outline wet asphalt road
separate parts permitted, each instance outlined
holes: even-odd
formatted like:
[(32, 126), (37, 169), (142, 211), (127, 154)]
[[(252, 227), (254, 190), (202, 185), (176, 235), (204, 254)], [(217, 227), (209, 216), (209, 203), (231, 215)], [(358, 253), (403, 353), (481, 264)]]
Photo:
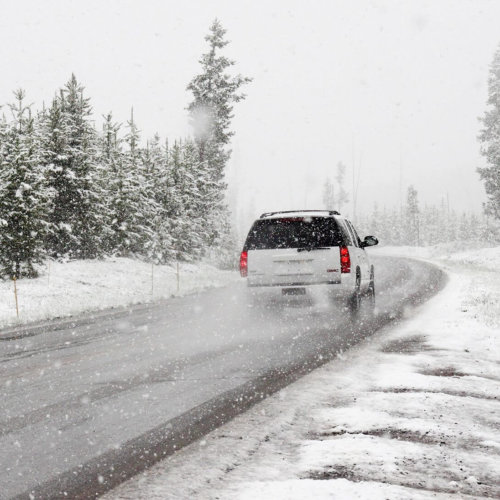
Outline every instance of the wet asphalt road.
[(127, 312), (104, 314), (72, 324), (63, 323), (31, 330), (0, 332), (0, 498), (60, 498), (91, 498), (109, 489), (228, 420), (261, 399), (327, 361), (391, 321), (398, 321), (406, 307), (426, 300), (445, 284), (444, 274), (432, 265), (403, 259), (373, 258), (376, 267), (377, 316), (352, 322), (346, 312), (321, 297), (284, 304), (249, 307), (244, 283), (207, 291), (198, 295), (176, 298), (152, 307), (136, 307)]

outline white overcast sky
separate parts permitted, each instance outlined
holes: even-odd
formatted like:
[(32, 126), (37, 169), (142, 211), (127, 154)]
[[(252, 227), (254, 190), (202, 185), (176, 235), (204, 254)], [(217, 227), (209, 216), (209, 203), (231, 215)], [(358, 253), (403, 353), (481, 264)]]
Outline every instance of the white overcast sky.
[(205, 47), (204, 37), (212, 20), (219, 17), (231, 42), (225, 52), (237, 61), (236, 71), (255, 79), (245, 90), (248, 99), (235, 107), (233, 154), (228, 177), (240, 211), (252, 216), (264, 210), (321, 207), (321, 187), (327, 175), (334, 175), (339, 160), (348, 166), (347, 186), (352, 200), (352, 160), (359, 175), (358, 208), (367, 213), (376, 202), (381, 207), (397, 206), (409, 183), (417, 188), (422, 204), (438, 204), (448, 196), (452, 209), (480, 211), (485, 194), (475, 169), (485, 163), (478, 151), (477, 135), (487, 96), (488, 69), (500, 38), (500, 0), (369, 1), (295, 0), (210, 1), (126, 0), (90, 1), (0, 1), (0, 104), (12, 101), (12, 90), (22, 86), (37, 108), (75, 73), (91, 98), (97, 122), (102, 114), (112, 110), (118, 121), (126, 122), (132, 105), (144, 139), (156, 133), (173, 139), (190, 133), (185, 108), (190, 98), (184, 87), (199, 70), (198, 60)]

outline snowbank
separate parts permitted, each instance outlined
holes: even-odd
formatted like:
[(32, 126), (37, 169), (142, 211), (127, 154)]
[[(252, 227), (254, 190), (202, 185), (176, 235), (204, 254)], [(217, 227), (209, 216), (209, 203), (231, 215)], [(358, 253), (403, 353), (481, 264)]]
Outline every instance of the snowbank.
[(461, 247), (456, 243), (451, 243), (426, 247), (393, 246), (395, 247), (375, 247), (367, 250), (375, 255), (387, 255), (408, 257), (421, 259), (442, 264), (460, 264), (500, 271), (500, 247), (486, 248), (477, 247), (477, 243), (471, 242), (465, 242)]
[(500, 496), (500, 438), (498, 421), (500, 393), (500, 270), (500, 248), (465, 251), (454, 253), (437, 249), (399, 249), (380, 249), (379, 253), (407, 255), (431, 260), (446, 268), (450, 277), (449, 284), (439, 295), (413, 312), (397, 326), (386, 327), (369, 340), (286, 388), (237, 418), (105, 496), (106, 500), (147, 498), (294, 499), (313, 498), (346, 499), (457, 499)]
[(89, 311), (154, 301), (176, 295), (188, 294), (208, 287), (221, 286), (239, 279), (239, 275), (231, 271), (222, 271), (207, 263), (192, 264), (182, 263), (179, 268), (179, 290), (177, 286), (177, 267), (168, 265), (156, 266), (135, 260), (124, 258), (114, 258), (102, 260), (74, 261), (65, 263), (57, 262), (49, 262), (39, 278), (30, 280), (22, 279), (17, 282), (19, 317), (17, 319), (13, 281), (0, 281), (0, 327), (40, 320), (77, 314)]

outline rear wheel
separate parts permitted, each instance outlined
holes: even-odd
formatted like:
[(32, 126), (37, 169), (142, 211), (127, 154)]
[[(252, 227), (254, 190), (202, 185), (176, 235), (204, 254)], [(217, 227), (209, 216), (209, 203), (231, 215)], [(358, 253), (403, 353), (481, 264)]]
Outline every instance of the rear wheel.
[(374, 318), (375, 312), (375, 285), (374, 280), (373, 267), (370, 274), (370, 279), (369, 284), (367, 288), (363, 293), (361, 305), (356, 317), (356, 321), (363, 323), (369, 323)]
[(362, 301), (361, 292), (361, 276), (358, 270), (356, 276), (355, 291), (349, 299), (348, 304), (349, 309), (352, 319), (357, 317), (361, 307), (361, 299)]
[(370, 310), (372, 313), (375, 307), (375, 288), (374, 273), (374, 269), (372, 265), (370, 273), (370, 280), (369, 287), (367, 293), (367, 301), (370, 308)]

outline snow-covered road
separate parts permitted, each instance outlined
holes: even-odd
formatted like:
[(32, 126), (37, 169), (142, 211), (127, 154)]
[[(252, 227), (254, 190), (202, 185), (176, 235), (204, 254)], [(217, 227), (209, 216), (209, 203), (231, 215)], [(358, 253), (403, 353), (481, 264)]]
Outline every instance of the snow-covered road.
[(451, 245), (442, 247), (381, 249), (384, 253), (403, 254), (431, 260), (446, 270), (449, 280), (443, 292), (417, 309), (409, 308), (400, 322), (388, 325), (334, 360), (297, 381), (211, 433), (105, 495), (106, 500), (172, 499), (249, 500), (357, 499), (364, 500), (449, 500), (500, 498), (500, 428), (499, 424), (500, 378), (500, 248), (460, 250)]
[(297, 304), (293, 307), (248, 308), (243, 283), (171, 300), (159, 305), (131, 309), (129, 313), (102, 314), (95, 319), (53, 330), (35, 329), (29, 337), (25, 329), (0, 336), (0, 371), (2, 403), (0, 417), (0, 495), (2, 499), (33, 492), (36, 498), (62, 496), (65, 491), (71, 498), (86, 497), (104, 491), (231, 418), (255, 402), (349, 348), (384, 324), (403, 315), (406, 307), (426, 299), (441, 287), (444, 275), (432, 265), (396, 258), (376, 259), (379, 315), (369, 323), (352, 325), (346, 317), (322, 300)]

